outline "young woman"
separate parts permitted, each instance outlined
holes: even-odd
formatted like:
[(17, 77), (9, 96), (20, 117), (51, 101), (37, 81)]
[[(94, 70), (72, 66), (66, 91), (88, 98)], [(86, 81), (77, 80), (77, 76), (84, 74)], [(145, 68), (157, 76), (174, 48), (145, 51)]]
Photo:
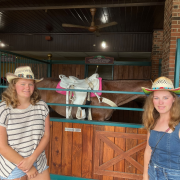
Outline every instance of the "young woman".
[(147, 140), (147, 144), (144, 155), (144, 167), (143, 180), (175, 180), (180, 179), (180, 103), (177, 95), (180, 94), (180, 88), (175, 89), (171, 80), (165, 77), (161, 77), (157, 79), (153, 82), (152, 89), (142, 88), (145, 94), (149, 95), (148, 96), (144, 106), (143, 121), (144, 125), (148, 132)]
[(0, 104), (0, 179), (28, 180), (32, 178), (35, 180), (50, 180), (45, 152), (44, 150), (47, 145), (49, 141), (50, 131), (49, 115), (49, 111), (48, 107), (45, 102), (40, 99), (39, 91), (37, 89), (35, 83), (41, 81), (41, 80), (34, 79), (34, 74), (29, 66), (21, 66), (16, 69), (14, 74), (12, 73), (7, 73), (6, 76), (9, 86), (2, 94), (2, 101)]

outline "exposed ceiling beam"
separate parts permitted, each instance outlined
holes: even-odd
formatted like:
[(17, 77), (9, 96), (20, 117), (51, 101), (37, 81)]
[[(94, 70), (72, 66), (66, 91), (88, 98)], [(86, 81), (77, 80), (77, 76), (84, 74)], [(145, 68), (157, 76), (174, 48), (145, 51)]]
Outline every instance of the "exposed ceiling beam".
[(12, 7), (2, 8), (1, 6), (0, 11), (13, 10), (42, 10), (59, 9), (68, 9), (85, 8), (97, 8), (114, 7), (124, 7), (141, 6), (152, 6), (163, 5), (166, 3), (162, 2), (147, 2), (145, 3), (131, 3), (115, 4), (99, 4), (93, 5), (95, 4), (91, 5), (78, 5), (62, 6), (46, 6), (30, 7)]

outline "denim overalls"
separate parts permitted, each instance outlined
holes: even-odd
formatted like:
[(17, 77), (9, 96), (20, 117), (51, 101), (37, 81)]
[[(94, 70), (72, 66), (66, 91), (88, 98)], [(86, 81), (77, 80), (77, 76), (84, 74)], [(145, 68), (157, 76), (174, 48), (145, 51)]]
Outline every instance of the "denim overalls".
[[(149, 180), (180, 180), (180, 141), (179, 137), (180, 123), (175, 127), (175, 130), (171, 133), (165, 133), (165, 134), (161, 140), (159, 141), (159, 139), (160, 139), (164, 132), (163, 132), (152, 130), (150, 132), (149, 144), (153, 152), (155, 145), (156, 148), (149, 164), (148, 173), (150, 177)], [(158, 140), (159, 142), (157, 146), (156, 145)]]

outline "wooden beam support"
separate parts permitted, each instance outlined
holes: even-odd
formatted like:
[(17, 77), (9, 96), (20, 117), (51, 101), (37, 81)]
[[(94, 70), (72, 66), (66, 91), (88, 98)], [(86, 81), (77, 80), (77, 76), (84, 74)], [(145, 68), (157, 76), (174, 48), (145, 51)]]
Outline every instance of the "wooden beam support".
[(78, 5), (62, 6), (46, 6), (30, 7), (12, 7), (2, 8), (1, 6), (0, 11), (6, 11), (15, 10), (13, 11), (20, 10), (43, 10), (60, 9), (70, 9), (87, 8), (98, 8), (119, 7), (125, 7), (142, 6), (154, 6), (161, 5), (159, 6), (166, 4), (163, 2), (148, 2), (144, 3), (131, 3), (115, 4), (99, 4), (93, 5), (95, 4), (91, 5)]

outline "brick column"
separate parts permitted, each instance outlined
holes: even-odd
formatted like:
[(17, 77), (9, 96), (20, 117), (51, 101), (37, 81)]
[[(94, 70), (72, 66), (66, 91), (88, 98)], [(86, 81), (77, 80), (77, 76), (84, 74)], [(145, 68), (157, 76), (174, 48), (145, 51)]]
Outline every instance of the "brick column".
[(159, 60), (162, 59), (163, 45), (163, 30), (155, 30), (153, 33), (152, 49), (151, 59), (152, 65), (151, 72), (151, 76), (152, 80), (154, 80), (158, 77), (159, 71)]
[(180, 4), (179, 0), (166, 0), (165, 3), (164, 20), (164, 24), (163, 43), (163, 49), (162, 68), (162, 74), (160, 74), (169, 78), (173, 81), (174, 81), (174, 76), (175, 60), (176, 46), (176, 42), (177, 38), (180, 38)]

